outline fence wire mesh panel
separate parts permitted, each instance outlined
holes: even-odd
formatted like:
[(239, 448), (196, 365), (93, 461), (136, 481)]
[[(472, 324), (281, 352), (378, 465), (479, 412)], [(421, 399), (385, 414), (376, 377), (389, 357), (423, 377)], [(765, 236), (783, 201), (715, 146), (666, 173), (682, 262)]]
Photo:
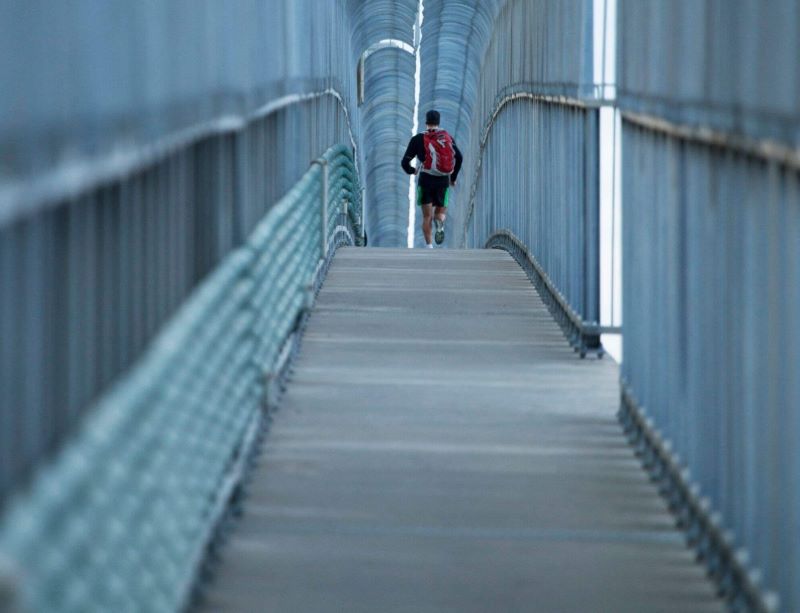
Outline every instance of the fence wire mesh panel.
[(799, 123), (797, 54), (798, 10), (795, 2), (714, 1), (699, 3), (641, 2), (621, 0), (619, 15), (620, 102), (625, 120), (623, 132), (623, 245), (625, 341), (622, 418), (689, 532), (689, 537), (735, 610), (800, 611), (800, 423), (800, 185), (797, 152)]
[(259, 424), (284, 344), (313, 298), (314, 281), (326, 246), (352, 242), (360, 233), (360, 189), (349, 145), (330, 148), (320, 164), (312, 166), (258, 224), (241, 246), (231, 251), (197, 287), (150, 344), (140, 360), (99, 401), (53, 463), (39, 473), (29, 490), (12, 499), (0, 524), (0, 554), (19, 579), (19, 605), (30, 611), (180, 610), (190, 596), (195, 576), (217, 523), (235, 490)]

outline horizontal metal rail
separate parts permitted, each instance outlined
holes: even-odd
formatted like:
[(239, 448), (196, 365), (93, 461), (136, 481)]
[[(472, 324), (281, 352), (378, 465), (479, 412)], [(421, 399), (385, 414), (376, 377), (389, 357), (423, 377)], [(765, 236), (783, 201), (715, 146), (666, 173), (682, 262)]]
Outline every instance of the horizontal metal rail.
[(527, 100), (583, 109), (593, 109), (605, 106), (613, 106), (613, 101), (598, 99), (581, 99), (564, 95), (559, 95), (534, 91), (518, 91), (510, 94), (506, 94), (499, 98), (483, 127), (479, 143), (479, 155), (474, 168), (469, 199), (463, 225), (463, 234), (461, 244), (462, 249), (466, 246), (469, 225), (474, 214), (476, 199), (484, 153), (491, 132), (498, 117), (507, 105), (520, 100)]
[(767, 139), (758, 139), (701, 125), (680, 124), (655, 116), (623, 110), (620, 115), (628, 123), (684, 140), (710, 146), (724, 148), (731, 151), (778, 163), (794, 169), (800, 169), (800, 149), (792, 147), (782, 143)]
[(357, 146), (348, 109), (340, 92), (332, 88), (320, 91), (286, 95), (268, 102), (246, 115), (226, 115), (166, 136), (146, 145), (115, 150), (113, 154), (95, 159), (76, 161), (62, 165), (35, 179), (0, 184), (0, 227), (11, 223), (23, 216), (31, 216), (43, 208), (61, 203), (66, 199), (77, 197), (98, 185), (112, 182), (152, 166), (171, 154), (209, 137), (237, 132), (249, 124), (287, 107), (329, 95), (337, 101), (345, 118), (351, 144), (355, 152), (354, 161), (359, 175)]
[(597, 322), (586, 322), (574, 310), (524, 243), (508, 230), (501, 230), (492, 235), (487, 241), (485, 247), (506, 250), (527, 273), (562, 329), (576, 352), (580, 354), (581, 358), (585, 358), (588, 352), (595, 352), (598, 357), (602, 357), (605, 352), (600, 341), (600, 335), (604, 333), (622, 333), (621, 327), (609, 326), (602, 326)]

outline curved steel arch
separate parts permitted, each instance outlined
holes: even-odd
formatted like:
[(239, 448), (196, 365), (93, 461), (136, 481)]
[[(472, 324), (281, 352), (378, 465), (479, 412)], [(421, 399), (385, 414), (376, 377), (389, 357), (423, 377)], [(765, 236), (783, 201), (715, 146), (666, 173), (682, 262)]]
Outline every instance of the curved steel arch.
[(371, 45), (362, 52), (358, 64), (357, 73), (358, 105), (363, 104), (365, 96), (364, 85), (364, 72), (366, 60), (374, 53), (383, 49), (399, 49), (407, 52), (413, 55), (416, 53), (416, 48), (402, 40), (394, 39), (383, 39)]

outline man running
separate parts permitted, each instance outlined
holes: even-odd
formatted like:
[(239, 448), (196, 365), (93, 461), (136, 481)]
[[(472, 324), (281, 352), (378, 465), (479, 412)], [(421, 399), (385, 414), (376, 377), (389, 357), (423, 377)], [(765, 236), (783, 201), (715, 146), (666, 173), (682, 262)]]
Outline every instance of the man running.
[[(444, 225), (450, 194), (450, 187), (455, 185), (462, 163), (462, 155), (452, 138), (446, 131), (439, 129), (440, 115), (437, 111), (431, 110), (426, 113), (426, 131), (412, 137), (405, 152), (401, 164), (404, 171), (410, 175), (419, 174), (417, 189), (417, 206), (421, 206), (423, 215), (422, 228), (427, 248), (433, 248), (431, 240), (431, 222), (435, 224), (435, 241), (438, 246), (445, 240)], [(409, 163), (415, 156), (418, 161), (416, 168)]]

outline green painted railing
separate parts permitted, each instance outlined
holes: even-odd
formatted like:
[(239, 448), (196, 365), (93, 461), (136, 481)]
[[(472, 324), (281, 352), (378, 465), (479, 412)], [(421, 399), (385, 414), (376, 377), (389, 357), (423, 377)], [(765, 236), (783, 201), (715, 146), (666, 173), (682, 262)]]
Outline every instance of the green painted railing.
[(311, 302), (324, 267), (339, 244), (359, 243), (362, 235), (360, 190), (350, 148), (338, 146), (331, 148), (269, 212), (243, 246), (230, 253), (163, 328), (140, 361), (104, 395), (87, 416), (82, 428), (50, 465), (42, 468), (28, 491), (20, 493), (9, 503), (0, 525), (0, 610), (44, 612), (174, 611), (186, 608), (209, 544), (239, 484), (270, 399), (274, 397), (291, 340)]

